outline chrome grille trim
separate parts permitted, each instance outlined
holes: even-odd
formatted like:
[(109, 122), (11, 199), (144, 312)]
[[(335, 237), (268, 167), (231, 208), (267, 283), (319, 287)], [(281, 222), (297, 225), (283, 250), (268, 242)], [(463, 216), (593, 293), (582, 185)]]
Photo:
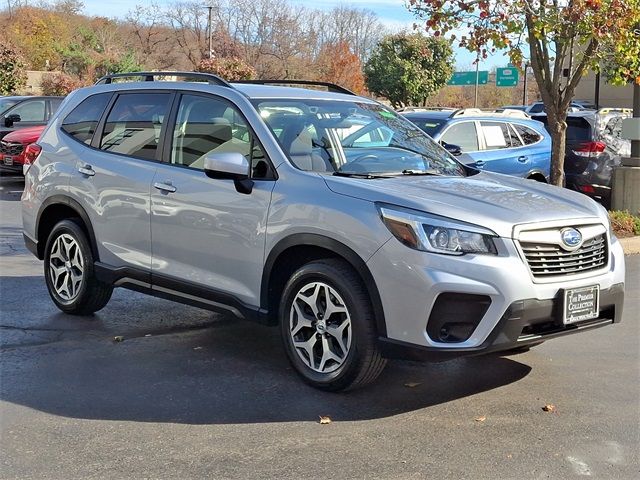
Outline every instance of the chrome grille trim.
[(0, 141), (0, 152), (6, 155), (10, 155), (15, 156), (20, 155), (24, 149), (24, 145), (20, 143), (12, 143), (4, 141)]
[(532, 275), (536, 278), (543, 278), (576, 274), (595, 271), (604, 268), (608, 265), (608, 247), (606, 233), (600, 233), (593, 237), (585, 240), (579, 248), (571, 252), (563, 249), (559, 244), (522, 242), (519, 243)]

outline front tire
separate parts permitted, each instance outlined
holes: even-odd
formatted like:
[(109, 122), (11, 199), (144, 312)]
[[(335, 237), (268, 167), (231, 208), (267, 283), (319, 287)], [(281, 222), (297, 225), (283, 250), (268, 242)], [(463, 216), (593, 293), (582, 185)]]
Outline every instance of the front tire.
[(75, 221), (68, 219), (60, 222), (54, 226), (46, 242), (44, 264), (44, 274), (46, 283), (50, 296), (58, 308), (65, 313), (77, 315), (88, 315), (100, 310), (107, 304), (111, 296), (113, 287), (97, 280), (94, 271), (94, 260), (90, 245), (83, 230)]
[(308, 263), (294, 272), (284, 289), (279, 310), (279, 318), (284, 346), (290, 362), (307, 383), (322, 390), (335, 391), (358, 388), (370, 383), (378, 377), (386, 363), (378, 349), (373, 310), (366, 289), (357, 273), (345, 261), (334, 259), (325, 259)]

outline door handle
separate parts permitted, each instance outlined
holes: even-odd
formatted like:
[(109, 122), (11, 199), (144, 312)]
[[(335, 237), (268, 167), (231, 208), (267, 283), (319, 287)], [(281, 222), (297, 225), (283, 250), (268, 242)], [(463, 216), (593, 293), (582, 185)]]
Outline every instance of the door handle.
[(176, 187), (172, 185), (168, 182), (163, 183), (159, 182), (155, 182), (153, 185), (155, 189), (161, 190), (162, 192), (169, 193), (173, 193), (177, 191)]
[(87, 165), (78, 168), (78, 172), (79, 172), (84, 175), (89, 176), (93, 176), (95, 175), (95, 171), (92, 168), (92, 166), (87, 164)]
[(518, 161), (523, 163), (527, 161), (528, 159), (528, 157), (526, 156), (520, 156), (519, 158), (518, 156)]

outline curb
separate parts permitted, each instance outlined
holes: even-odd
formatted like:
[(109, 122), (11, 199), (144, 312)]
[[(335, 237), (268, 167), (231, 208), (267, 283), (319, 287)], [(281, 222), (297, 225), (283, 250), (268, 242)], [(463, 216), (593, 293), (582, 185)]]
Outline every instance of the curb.
[(635, 237), (618, 238), (618, 240), (622, 246), (625, 255), (631, 255), (640, 254), (640, 236), (633, 236)]

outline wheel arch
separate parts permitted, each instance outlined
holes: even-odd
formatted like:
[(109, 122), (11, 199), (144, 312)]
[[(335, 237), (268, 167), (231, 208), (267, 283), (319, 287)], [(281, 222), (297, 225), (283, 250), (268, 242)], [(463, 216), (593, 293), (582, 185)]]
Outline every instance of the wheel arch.
[(76, 200), (64, 195), (55, 195), (46, 199), (43, 203), (38, 212), (36, 222), (35, 234), (37, 241), (37, 255), (40, 260), (44, 260), (44, 251), (46, 242), (49, 235), (54, 226), (60, 221), (69, 218), (74, 218), (79, 220), (80, 225), (87, 236), (93, 255), (95, 261), (99, 261), (97, 244), (91, 223), (88, 215), (84, 209)]
[(532, 180), (538, 181), (544, 183), (548, 183), (547, 177), (546, 177), (542, 171), (538, 170), (533, 170), (528, 173), (528, 174), (526, 178)]
[(316, 259), (325, 258), (339, 258), (347, 262), (358, 274), (366, 288), (374, 311), (378, 336), (386, 336), (386, 327), (381, 298), (375, 281), (365, 262), (356, 252), (346, 245), (332, 238), (317, 234), (293, 234), (279, 241), (270, 252), (265, 263), (262, 276), (260, 301), (262, 308), (270, 312), (271, 323), (277, 323), (277, 315), (281, 294), (287, 281), (295, 270), (304, 264)]

